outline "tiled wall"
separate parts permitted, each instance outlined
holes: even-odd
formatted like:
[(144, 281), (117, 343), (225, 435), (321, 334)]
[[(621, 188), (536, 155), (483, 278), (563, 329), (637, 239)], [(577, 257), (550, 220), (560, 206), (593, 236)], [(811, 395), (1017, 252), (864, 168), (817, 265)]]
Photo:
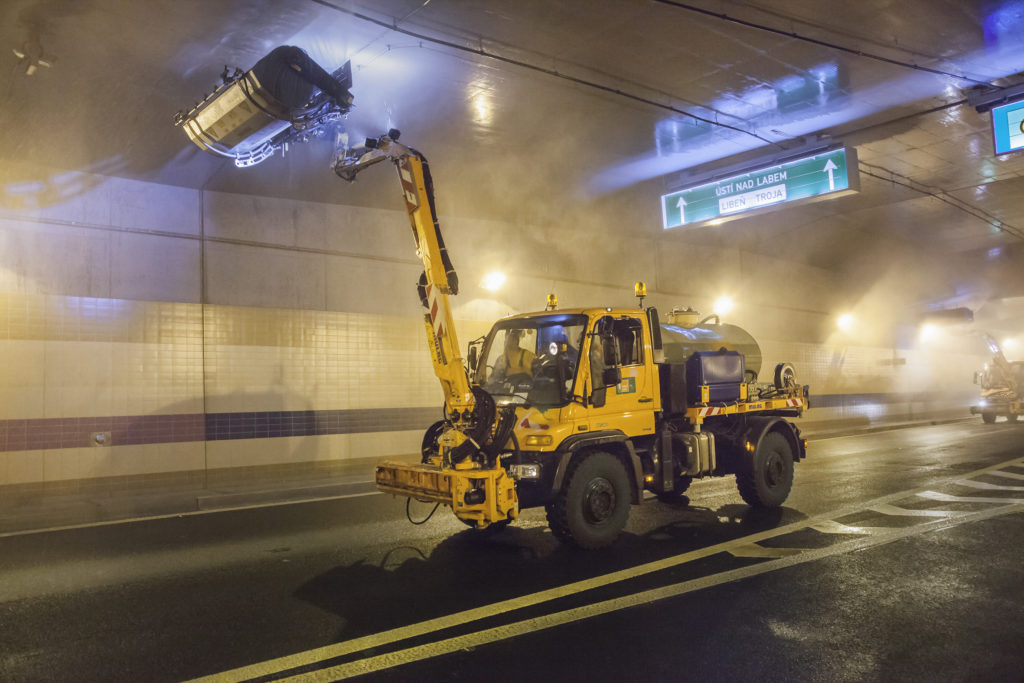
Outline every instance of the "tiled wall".
[[(420, 271), (402, 211), (318, 204), (187, 190), (88, 174), (59, 174), (43, 168), (6, 167), (0, 171), (0, 487), (172, 473), (223, 472), (268, 465), (316, 463), (418, 452), (422, 429), (440, 416), (440, 390), (431, 370), (414, 283)], [(548, 244), (549, 231), (541, 227), (453, 217), (444, 224), (464, 291), (453, 302), (461, 345), (483, 334), (496, 317), (543, 307), (546, 294), (556, 291), (563, 306), (633, 305), (632, 280), (647, 279), (652, 293), (647, 302), (667, 311), (678, 304), (708, 309), (718, 292), (713, 283), (737, 277), (756, 300), (757, 319), (739, 310), (733, 321), (748, 328), (763, 345), (767, 380), (775, 363), (789, 361), (821, 401), (808, 419), (873, 419), (963, 408), (971, 392), (970, 373), (984, 358), (964, 342), (933, 351), (852, 344), (823, 335), (835, 279), (825, 271), (725, 248), (693, 247), (653, 235), (623, 238), (615, 226), (587, 226), (606, 237)], [(511, 277), (499, 293), (486, 292), (478, 284), (485, 272), (503, 266)], [(772, 278), (785, 265), (788, 279)]]
[[(325, 439), (298, 449), (268, 447), (256, 458), (250, 444), (239, 446), (240, 440), (375, 434), (395, 453), (417, 452), (423, 428), (440, 417), (439, 392), (423, 342), (423, 323), (415, 319), (331, 312), (81, 298), (46, 295), (0, 294), (0, 464), (0, 484), (185, 470), (271, 463), (376, 455), (381, 449), (353, 452), (350, 439)], [(191, 441), (230, 441), (230, 446), (197, 451)], [(138, 446), (164, 445), (159, 458)]]

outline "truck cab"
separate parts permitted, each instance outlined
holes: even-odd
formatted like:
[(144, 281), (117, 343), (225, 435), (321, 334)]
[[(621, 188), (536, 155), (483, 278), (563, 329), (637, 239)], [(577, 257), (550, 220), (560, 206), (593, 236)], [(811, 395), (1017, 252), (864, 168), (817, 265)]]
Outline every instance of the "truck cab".
[[(520, 507), (545, 504), (551, 496), (552, 481), (559, 468), (554, 460), (584, 444), (599, 445), (611, 440), (621, 444), (626, 437), (642, 440), (654, 436), (660, 401), (651, 334), (643, 311), (601, 308), (527, 314), (499, 320), (481, 344), (479, 354), (470, 352), (472, 379), (493, 396), (498, 405), (515, 405), (517, 416), (513, 449), (503, 459), (519, 482)], [(518, 364), (511, 374), (507, 369), (510, 352), (514, 363), (524, 356), (532, 358), (531, 370), (523, 372)]]

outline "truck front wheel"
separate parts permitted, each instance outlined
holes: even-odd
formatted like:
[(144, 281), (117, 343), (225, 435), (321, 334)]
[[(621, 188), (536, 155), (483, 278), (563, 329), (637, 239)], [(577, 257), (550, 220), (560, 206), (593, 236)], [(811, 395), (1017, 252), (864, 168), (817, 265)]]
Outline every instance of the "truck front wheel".
[(993, 424), (996, 420), (996, 413), (989, 411), (983, 411), (982, 416), (983, 422), (987, 424)]
[(789, 443), (783, 435), (777, 432), (770, 432), (762, 438), (753, 453), (746, 454), (742, 461), (736, 476), (739, 492), (744, 501), (753, 507), (780, 507), (788, 496), (792, 486), (794, 476), (792, 452)]
[(612, 544), (618, 538), (628, 519), (630, 503), (630, 482), (622, 463), (612, 455), (604, 452), (594, 452), (572, 463), (566, 477), (566, 483), (553, 502), (547, 506), (547, 519), (552, 532), (559, 539), (585, 549), (598, 549)]

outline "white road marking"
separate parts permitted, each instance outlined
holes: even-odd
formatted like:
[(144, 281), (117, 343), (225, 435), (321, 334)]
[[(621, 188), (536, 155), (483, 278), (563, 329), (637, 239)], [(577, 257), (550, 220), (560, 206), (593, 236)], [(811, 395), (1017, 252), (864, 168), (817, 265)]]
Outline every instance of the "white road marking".
[(341, 680), (464, 650), (571, 623), (592, 617), (681, 595), (705, 588), (735, 581), (824, 558), (856, 551), (941, 529), (1021, 511), (1020, 504), (1011, 504), (980, 512), (971, 513), (955, 519), (927, 522), (911, 527), (896, 529), (865, 538), (843, 542), (826, 548), (807, 550), (799, 554), (709, 576), (596, 603), (560, 612), (372, 657), (283, 679), (295, 682)]
[(990, 475), (1019, 480), (1024, 480), (1024, 474), (1020, 474), (1011, 472), (1003, 471), (991, 471), (991, 472), (986, 473)]
[(182, 512), (88, 523), (0, 533), (0, 538), (38, 534), (61, 531), (119, 525), (122, 524), (214, 514), (228, 512), (249, 510), (325, 501), (369, 496), (374, 495), (383, 495), (382, 492), (374, 490), (367, 492), (273, 502), (268, 502), (203, 510), (187, 511)]
[[(917, 509), (909, 509), (887, 504), (878, 505), (872, 506), (868, 509), (883, 514), (893, 516), (936, 517), (953, 517), (963, 515), (968, 513), (963, 512), (943, 510)], [(923, 495), (921, 492), (916, 495)]]
[(784, 547), (767, 547), (754, 543), (736, 546), (728, 552), (735, 557), (750, 558), (777, 558), (786, 557), (804, 552), (805, 549)]
[[(195, 680), (222, 683), (276, 675), (289, 670), (419, 636), (516, 610), (680, 565), (738, 547), (796, 531), (869, 509), (892, 509), (897, 514), (914, 514), (928, 511), (913, 511), (895, 507), (888, 504), (914, 495), (925, 489), (913, 489), (888, 495), (873, 501), (855, 504), (785, 526), (612, 573), (418, 623), (238, 668)], [(978, 476), (1011, 465), (1024, 463), (1024, 457), (980, 469), (957, 478)], [(881, 527), (877, 534), (856, 542), (865, 542), (876, 537), (887, 538), (894, 532)], [(940, 511), (938, 515), (921, 516), (959, 517), (981, 514)], [(937, 520), (912, 527), (914, 529), (948, 522)], [(767, 563), (790, 561), (785, 558)], [(791, 557), (806, 557), (805, 553)]]
[(958, 496), (931, 491), (926, 491), (916, 494), (920, 497), (945, 502), (960, 502), (1001, 504), (1010, 503), (1024, 503), (1024, 499), (987, 497), (968, 497)]
[(1016, 491), (1024, 491), (1024, 486), (1008, 485), (1003, 485), (993, 484), (971, 480), (962, 479), (955, 482), (953, 482), (959, 485), (982, 489), (993, 490)]
[[(398, 628), (231, 670), (195, 680), (222, 683), (273, 675), (299, 667), (400, 641), (517, 610), (677, 566), (723, 552), (727, 552), (733, 547), (741, 546), (806, 528), (807, 520), (774, 529), (630, 568), (519, 597)], [(896, 497), (906, 497), (907, 493), (900, 493)], [(820, 517), (822, 521), (835, 513)], [(845, 514), (855, 511), (852, 506)]]
[(851, 526), (839, 523), (833, 520), (826, 521), (812, 525), (809, 528), (822, 533), (831, 534), (849, 534), (864, 535), (874, 533), (880, 530), (878, 527), (869, 527)]

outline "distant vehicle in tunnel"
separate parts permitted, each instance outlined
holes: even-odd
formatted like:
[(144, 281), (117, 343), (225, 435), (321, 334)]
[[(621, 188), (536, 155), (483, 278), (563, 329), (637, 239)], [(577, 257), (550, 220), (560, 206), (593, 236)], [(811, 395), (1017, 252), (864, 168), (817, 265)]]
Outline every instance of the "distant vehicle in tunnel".
[(970, 407), (971, 414), (981, 414), (983, 421), (989, 424), (994, 423), (998, 417), (1005, 417), (1010, 421), (1017, 421), (1024, 412), (1024, 403), (1021, 396), (1021, 390), (1024, 385), (1024, 361), (1011, 362), (1006, 359), (999, 344), (990, 335), (984, 335), (990, 350), (993, 354), (992, 360), (981, 371), (975, 372), (974, 381), (982, 391), (978, 405)]

